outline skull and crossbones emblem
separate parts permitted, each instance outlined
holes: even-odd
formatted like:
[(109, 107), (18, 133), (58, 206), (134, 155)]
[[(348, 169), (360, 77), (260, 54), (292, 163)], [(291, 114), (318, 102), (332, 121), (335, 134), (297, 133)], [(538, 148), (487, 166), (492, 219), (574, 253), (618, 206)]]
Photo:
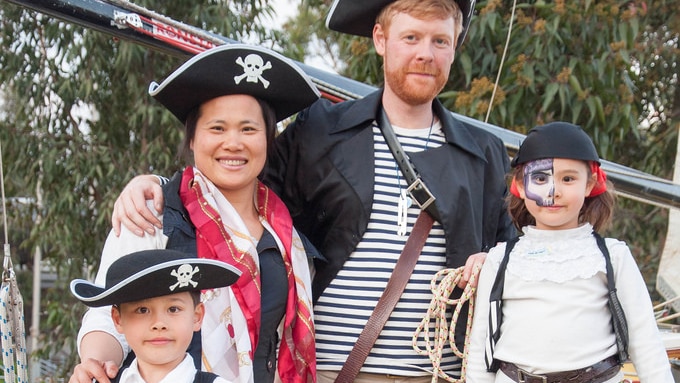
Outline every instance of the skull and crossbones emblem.
[(183, 264), (176, 270), (171, 270), (171, 275), (177, 278), (177, 283), (176, 283), (168, 288), (172, 291), (178, 287), (187, 287), (190, 283), (193, 287), (197, 287), (197, 282), (192, 280), (194, 274), (200, 270), (197, 266), (194, 268), (189, 264)]
[(258, 81), (262, 82), (265, 89), (269, 87), (269, 81), (262, 77), (262, 73), (266, 70), (272, 68), (271, 64), (268, 60), (266, 64), (260, 55), (254, 54), (250, 54), (246, 56), (245, 60), (241, 57), (237, 57), (236, 63), (244, 69), (244, 74), (233, 77), (237, 85), (245, 78), (247, 82), (252, 82), (257, 83)]

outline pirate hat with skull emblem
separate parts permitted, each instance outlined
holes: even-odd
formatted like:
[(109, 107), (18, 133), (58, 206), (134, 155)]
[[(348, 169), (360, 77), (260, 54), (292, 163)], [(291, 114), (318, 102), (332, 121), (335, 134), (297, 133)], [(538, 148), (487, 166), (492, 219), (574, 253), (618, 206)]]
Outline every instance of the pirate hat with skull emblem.
[(231, 265), (216, 260), (192, 257), (184, 252), (166, 249), (140, 251), (126, 255), (113, 262), (108, 269), (103, 286), (80, 279), (73, 280), (70, 285), (72, 294), (86, 305), (92, 307), (96, 307), (137, 301), (187, 291), (197, 291), (228, 286), (236, 282), (240, 275), (240, 271)]
[[(374, 25), (379, 14), (385, 7), (397, 0), (335, 0), (332, 5), (326, 20), (326, 24), (329, 29), (343, 33), (367, 37), (372, 37)], [(463, 16), (462, 29), (457, 41), (456, 48), (460, 47), (465, 39), (474, 10), (476, 0), (452, 0), (457, 4), (461, 11)]]
[(149, 88), (149, 94), (160, 102), (184, 124), (189, 112), (203, 103), (217, 97), (235, 94), (245, 94), (266, 101), (274, 110), (278, 122), (307, 107), (319, 98), (320, 94), (307, 75), (291, 60), (273, 51), (261, 47), (243, 44), (226, 44), (205, 51), (191, 58), (160, 83), (152, 82)]

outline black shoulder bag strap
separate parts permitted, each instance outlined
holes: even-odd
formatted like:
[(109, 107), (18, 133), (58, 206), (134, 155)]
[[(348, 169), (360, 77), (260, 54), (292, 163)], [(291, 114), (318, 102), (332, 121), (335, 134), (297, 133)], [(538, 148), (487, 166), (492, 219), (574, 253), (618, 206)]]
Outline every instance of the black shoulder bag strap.
[(387, 145), (392, 153), (408, 185), (407, 191), (415, 203), (419, 206), (421, 210), (428, 212), (436, 221), (441, 222), (441, 218), (434, 202), (436, 198), (432, 194), (416, 172), (402, 148), (386, 115), (382, 106), (379, 112), (377, 121)]
[(488, 334), (487, 342), (485, 350), (485, 361), (488, 372), (496, 372), (500, 366), (500, 362), (493, 358), (494, 349), (496, 344), (500, 337), (500, 333), (503, 316), (502, 309), (502, 299), (504, 287), (505, 275), (510, 253), (519, 239), (519, 236), (507, 241), (504, 256), (499, 266), (494, 283), (491, 290), (490, 295)]
[(197, 370), (197, 371), (194, 378), (194, 383), (212, 383), (218, 376), (216, 374), (199, 370)]
[(608, 249), (604, 239), (597, 233), (593, 231), (593, 234), (599, 247), (605, 258), (608, 289), (608, 304), (612, 317), (612, 322), (617, 344), (619, 360), (622, 363), (628, 359), (628, 329), (625, 315), (617, 296), (613, 269)]

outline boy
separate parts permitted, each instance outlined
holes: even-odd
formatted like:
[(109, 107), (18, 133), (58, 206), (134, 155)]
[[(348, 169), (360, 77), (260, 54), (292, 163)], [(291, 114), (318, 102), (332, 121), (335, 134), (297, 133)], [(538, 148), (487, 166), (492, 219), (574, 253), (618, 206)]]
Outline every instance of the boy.
[(181, 252), (165, 249), (140, 251), (126, 255), (112, 263), (108, 270), (104, 287), (79, 279), (71, 281), (71, 291), (76, 298), (89, 307), (112, 306), (111, 313), (116, 329), (125, 336), (134, 354), (134, 359), (129, 367), (120, 371), (116, 381), (121, 383), (132, 382), (158, 383), (169, 382), (178, 383), (203, 382), (226, 383), (227, 381), (214, 374), (195, 370), (192, 356), (186, 352), (194, 332), (200, 330), (205, 310), (200, 300), (201, 290), (212, 289), (230, 285), (238, 279), (240, 272), (235, 268), (221, 261), (191, 257)]

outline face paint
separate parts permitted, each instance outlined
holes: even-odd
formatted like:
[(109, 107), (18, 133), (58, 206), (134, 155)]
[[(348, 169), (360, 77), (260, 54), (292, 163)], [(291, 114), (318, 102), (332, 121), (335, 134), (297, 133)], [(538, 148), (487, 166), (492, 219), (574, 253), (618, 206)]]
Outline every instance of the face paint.
[(524, 185), (526, 197), (536, 202), (537, 206), (552, 206), (554, 203), (554, 194), (555, 188), (554, 179), (553, 158), (541, 159), (529, 162), (524, 166)]

